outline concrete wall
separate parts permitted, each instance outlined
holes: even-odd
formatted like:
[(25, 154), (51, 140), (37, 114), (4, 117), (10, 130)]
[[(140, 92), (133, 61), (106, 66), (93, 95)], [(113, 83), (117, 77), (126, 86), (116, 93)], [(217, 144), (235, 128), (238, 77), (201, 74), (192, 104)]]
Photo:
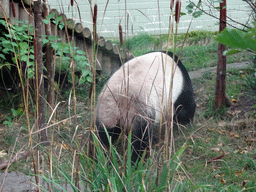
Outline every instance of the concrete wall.
[[(93, 7), (96, 2), (98, 6), (98, 32), (101, 36), (108, 37), (118, 37), (118, 26), (120, 22), (124, 31), (127, 27), (125, 25), (125, 19), (128, 20), (128, 35), (135, 35), (139, 33), (147, 32), (153, 34), (168, 34), (170, 9), (170, 0), (103, 0), (91, 0)], [(85, 1), (77, 0), (78, 4), (72, 8), (70, 5), (70, 0), (50, 0), (49, 2), (51, 9), (56, 9), (66, 14), (68, 18), (72, 18), (78, 22), (82, 22), (84, 27), (92, 28), (91, 14), (89, 0)], [(241, 0), (227, 0), (227, 15), (233, 19), (240, 22), (245, 23), (248, 21), (250, 10), (247, 4)], [(191, 26), (190, 31), (199, 30), (218, 30), (218, 20), (204, 14), (201, 17), (193, 19)], [(178, 33), (186, 32), (192, 17), (188, 14), (181, 17)], [(218, 11), (209, 10), (207, 5), (203, 4), (203, 9), (218, 17), (219, 15)], [(189, 0), (182, 0), (182, 12), (187, 13), (186, 6), (188, 4)], [(218, 7), (220, 3), (215, 3), (214, 6)], [(191, 0), (197, 4), (198, 0)], [(209, 1), (203, 0), (202, 2), (211, 2)], [(236, 23), (230, 22), (232, 24), (237, 25)], [(78, 12), (80, 12), (80, 17), (78, 13)]]

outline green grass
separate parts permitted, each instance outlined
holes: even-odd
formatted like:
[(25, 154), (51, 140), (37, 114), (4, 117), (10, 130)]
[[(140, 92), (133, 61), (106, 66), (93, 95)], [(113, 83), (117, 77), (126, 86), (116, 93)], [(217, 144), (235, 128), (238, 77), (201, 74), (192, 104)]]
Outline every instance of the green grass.
[[(186, 67), (188, 71), (191, 71), (207, 67), (214, 66), (217, 64), (217, 43), (215, 42), (211, 42), (210, 44), (203, 46), (196, 45), (185, 47), (183, 49), (180, 57), (182, 62), (183, 62)], [(177, 53), (179, 53), (180, 52), (178, 48)]]
[[(256, 191), (255, 156), (256, 152), (255, 143), (251, 143), (251, 138), (254, 142), (255, 135), (251, 135), (252, 131), (254, 134), (256, 122), (255, 109), (248, 112), (248, 118), (243, 118), (228, 112), (236, 112), (243, 111), (245, 106), (241, 106), (230, 111), (230, 108), (224, 108), (222, 113), (215, 113), (212, 107), (214, 96), (215, 81), (216, 75), (208, 72), (203, 78), (193, 80), (193, 83), (196, 88), (196, 96), (198, 108), (197, 108), (195, 121), (192, 127), (185, 131), (186, 136), (190, 137), (187, 143), (189, 146), (185, 152), (183, 161), (187, 171), (195, 178), (197, 185), (210, 185), (211, 187), (203, 191), (221, 191), (221, 189), (225, 189), (229, 191), (241, 191), (246, 189), (246, 191)], [(256, 95), (246, 83), (246, 76), (250, 74), (250, 68), (241, 70), (233, 69), (229, 69), (227, 72), (227, 82), (226, 91), (230, 98), (236, 99), (240, 102), (243, 102), (239, 99), (247, 95), (251, 98), (256, 99)], [(178, 149), (184, 141), (184, 137), (178, 134), (176, 144)], [(225, 156), (211, 163), (207, 164), (207, 161), (223, 154)]]
[[(188, 71), (196, 70), (207, 67), (216, 66), (218, 57), (217, 50), (218, 52), (218, 43), (214, 40), (216, 35), (219, 32), (199, 31), (193, 31), (187, 34), (187, 38), (184, 45), (185, 45), (182, 50), (181, 54), (180, 54), (181, 48), (180, 48), (183, 44), (186, 34), (181, 34), (177, 36), (177, 46), (176, 55), (180, 55), (180, 56), (181, 60), (186, 67)], [(168, 50), (173, 52), (172, 45), (171, 43), (168, 44), (168, 35), (156, 36), (151, 35), (143, 33), (136, 36), (128, 38), (125, 42), (125, 47), (135, 56), (139, 56), (146, 53), (150, 51)], [(247, 52), (243, 52), (238, 54), (229, 56), (227, 58), (227, 63), (233, 63), (237, 62), (246, 61), (253, 55)], [(112, 40), (119, 45), (119, 40), (117, 39)], [(172, 36), (170, 41), (172, 43)]]
[[(198, 185), (210, 185), (209, 191), (219, 190), (228, 187), (229, 190), (234, 191), (241, 191), (243, 188), (242, 183), (245, 182), (247, 187), (252, 186), (255, 188), (247, 191), (255, 191), (256, 183), (255, 176), (256, 178), (255, 169), (255, 149), (250, 150), (246, 150), (249, 146), (244, 140), (244, 136), (246, 136), (245, 130), (239, 130), (239, 126), (237, 131), (235, 130), (229, 125), (225, 127), (218, 127), (218, 120), (210, 120), (212, 121), (207, 120), (201, 129), (194, 134), (188, 142), (189, 147), (185, 152), (183, 161), (187, 171), (192, 175)], [(211, 163), (207, 164), (207, 161), (220, 155), (225, 154), (223, 157)], [(240, 136), (236, 138), (229, 135), (233, 131)], [(193, 131), (199, 127), (196, 127), (189, 131)], [(220, 151), (215, 151), (212, 149), (217, 149)], [(178, 144), (177, 148), (179, 148)]]
[[(251, 191), (256, 191), (256, 158), (255, 139), (256, 113), (252, 111), (248, 112), (249, 119), (243, 119), (229, 113), (229, 108), (223, 108), (221, 112), (213, 111), (214, 94), (216, 75), (207, 71), (202, 78), (193, 80), (197, 106), (194, 124), (183, 127), (174, 131), (175, 147), (175, 152), (168, 161), (164, 161), (163, 150), (157, 146), (149, 158), (136, 166), (131, 166), (129, 150), (120, 156), (118, 147), (114, 146), (111, 150), (104, 153), (104, 148), (94, 139), (97, 161), (88, 155), (87, 134), (89, 129), (88, 124), (90, 116), (85, 109), (88, 101), (89, 85), (77, 87), (77, 98), (78, 124), (77, 131), (73, 121), (63, 121), (50, 129), (51, 139), (54, 143), (53, 148), (49, 150), (41, 149), (47, 166), (44, 175), (40, 175), (49, 183), (59, 184), (64, 182), (74, 185), (75, 181), (75, 174), (78, 173), (80, 183), (85, 189), (107, 191), (168, 191), (166, 187), (170, 187), (172, 191), (240, 191), (244, 190)], [(217, 64), (217, 44), (214, 40), (214, 32), (190, 32), (187, 41), (181, 53), (181, 60), (188, 70), (195, 70)], [(255, 72), (249, 67), (248, 69), (227, 69), (227, 93), (231, 99), (236, 99), (239, 103), (242, 96), (249, 95), (256, 99), (256, 95), (247, 84), (246, 78)], [(152, 36), (145, 34), (141, 34), (129, 40), (129, 48), (132, 53), (137, 56), (152, 50), (159, 50), (161, 46), (167, 46), (168, 35)], [(6, 128), (0, 138), (0, 150), (11, 151), (17, 137), (16, 152), (28, 143), (27, 131), (22, 130), (18, 137), (18, 131), (24, 116), (20, 116), (18, 125), (11, 128)], [(33, 175), (30, 164), (32, 160), (30, 158), (25, 161), (20, 161), (12, 164), (9, 170), (17, 170)], [(69, 117), (67, 103), (58, 109), (57, 118), (53, 123), (59, 122)], [(228, 57), (228, 62), (236, 62), (249, 60), (251, 56), (245, 52), (240, 54)], [(98, 94), (108, 78), (100, 75), (97, 87)], [(185, 35), (181, 34), (178, 38), (178, 54)], [(223, 154), (223, 157), (210, 163), (208, 161)], [(53, 174), (47, 173), (52, 165)], [(69, 94), (63, 94), (66, 101)], [(237, 108), (231, 112), (235, 112), (243, 109)], [(129, 139), (125, 139), (129, 149)], [(79, 161), (78, 165), (74, 164), (74, 160)], [(37, 134), (32, 138), (37, 141)], [(74, 192), (77, 189), (73, 186)], [(33, 114), (30, 119), (33, 120)]]
[[(85, 180), (86, 186), (92, 189), (100, 189), (103, 185), (105, 189), (112, 190), (132, 189), (136, 191), (162, 191), (166, 187), (158, 184), (159, 179), (165, 181), (166, 174), (171, 174), (177, 183), (172, 184), (172, 191), (241, 191), (246, 189), (246, 191), (256, 191), (256, 155), (255, 143), (249, 143), (247, 139), (254, 139), (253, 132), (254, 134), (256, 124), (255, 120), (256, 116), (251, 116), (251, 119), (241, 119), (227, 113), (228, 108), (224, 108), (221, 113), (213, 111), (213, 104), (216, 74), (208, 72), (201, 78), (193, 80), (196, 92), (196, 99), (198, 105), (194, 124), (183, 129), (185, 136), (178, 130), (175, 131), (175, 144), (176, 150), (179, 154), (179, 161), (183, 167), (178, 167), (176, 160), (174, 165), (176, 168), (168, 173), (161, 170), (166, 170), (167, 164), (158, 164), (157, 156), (158, 148), (145, 164), (141, 164), (135, 169), (124, 166), (126, 161), (121, 158), (114, 147), (106, 156), (102, 154), (102, 149), (97, 148), (98, 158), (101, 161), (93, 161), (86, 156), (82, 155), (81, 159), (83, 166), (87, 168), (79, 175), (83, 178), (88, 179), (87, 175), (90, 176), (90, 184)], [(242, 96), (249, 94), (254, 98), (256, 98), (255, 92), (251, 92), (251, 88), (246, 84), (246, 76), (254, 72), (249, 68), (247, 69), (227, 69), (227, 93), (229, 97), (238, 100)], [(212, 159), (218, 157), (223, 154), (225, 156), (210, 163), (206, 162)], [(183, 152), (179, 151), (185, 142), (186, 144)], [(156, 168), (156, 164), (160, 167), (160, 171)], [(143, 188), (144, 184), (147, 187)], [(115, 171), (119, 169), (118, 173)]]

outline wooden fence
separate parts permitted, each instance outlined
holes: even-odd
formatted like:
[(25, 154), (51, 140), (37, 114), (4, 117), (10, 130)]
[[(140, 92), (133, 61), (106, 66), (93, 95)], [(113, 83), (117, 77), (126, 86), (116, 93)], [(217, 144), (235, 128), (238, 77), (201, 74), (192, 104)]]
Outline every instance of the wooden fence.
[[(86, 52), (89, 64), (92, 64), (92, 55), (93, 47), (92, 32), (88, 27), (84, 27), (81, 23), (76, 23), (71, 19), (67, 18), (65, 14), (59, 12), (55, 9), (50, 9), (50, 14), (54, 12), (56, 17), (62, 16), (61, 22), (66, 26), (61, 30), (53, 23), (51, 23), (52, 35), (55, 35), (61, 38), (65, 43), (68, 39), (72, 39), (75, 46), (82, 50)], [(96, 61), (97, 71), (104, 75), (110, 75), (120, 67), (124, 61), (125, 61), (133, 57), (127, 52), (122, 50), (121, 50), (118, 45), (114, 44), (110, 41), (101, 36), (96, 42), (96, 48), (97, 52)], [(32, 24), (34, 24), (32, 8), (33, 8), (33, 0), (25, 0), (21, 1), (17, 0), (16, 1), (6, 0), (0, 0), (0, 18), (5, 19), (12, 24), (14, 24), (18, 21), (27, 21)], [(43, 26), (43, 33), (45, 31)], [(72, 33), (74, 35), (72, 38)]]

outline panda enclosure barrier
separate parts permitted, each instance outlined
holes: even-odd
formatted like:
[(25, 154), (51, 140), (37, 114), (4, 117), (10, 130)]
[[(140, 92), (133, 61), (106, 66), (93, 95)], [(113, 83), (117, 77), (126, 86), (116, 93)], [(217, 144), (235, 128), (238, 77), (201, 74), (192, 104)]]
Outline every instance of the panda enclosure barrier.
[[(69, 38), (73, 37), (73, 45), (86, 52), (86, 56), (89, 64), (92, 64), (92, 50), (93, 52), (92, 33), (88, 27), (84, 27), (81, 23), (75, 23), (73, 19), (67, 18), (65, 14), (59, 12), (55, 9), (50, 9), (50, 14), (55, 12), (55, 17), (61, 16), (62, 18), (61, 22), (66, 26), (61, 31), (55, 24), (51, 22), (51, 34), (57, 36), (62, 39), (63, 43), (67, 43)], [(121, 66), (123, 61), (129, 60), (131, 56), (125, 51), (121, 50), (119, 46), (115, 44), (101, 36), (100, 36), (96, 43), (97, 50), (96, 61), (96, 69), (100, 74), (108, 76), (114, 72)], [(34, 25), (33, 16), (29, 13), (32, 13), (33, 1), (31, 0), (20, 1), (20, 0), (13, 1), (9, 0), (2, 0), (0, 3), (0, 19), (5, 19), (12, 24), (16, 24), (18, 20), (19, 21), (28, 21), (28, 23)], [(42, 34), (45, 34), (45, 25), (43, 25)], [(74, 36), (72, 37), (72, 33)]]

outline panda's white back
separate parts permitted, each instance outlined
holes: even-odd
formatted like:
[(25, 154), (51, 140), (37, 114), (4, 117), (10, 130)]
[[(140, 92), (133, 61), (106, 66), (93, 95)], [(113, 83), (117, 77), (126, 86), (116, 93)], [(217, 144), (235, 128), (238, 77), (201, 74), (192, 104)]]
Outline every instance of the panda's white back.
[[(140, 101), (144, 103), (148, 106), (154, 108), (156, 112), (155, 119), (157, 121), (159, 121), (161, 112), (165, 112), (168, 100), (169, 93), (172, 76), (172, 70), (174, 70), (173, 82), (172, 95), (172, 101), (176, 100), (182, 91), (183, 86), (184, 82), (181, 71), (171, 57), (161, 52), (153, 52), (135, 58), (129, 61), (122, 66), (119, 70), (114, 73), (105, 86), (99, 96), (98, 106), (101, 110), (99, 111), (103, 121), (110, 122), (110, 117), (113, 121), (113, 116), (117, 115), (116, 119), (118, 119), (118, 115), (119, 111), (118, 108), (123, 107), (124, 110), (128, 108), (125, 106), (121, 106), (118, 100), (122, 100), (124, 98), (136, 98)], [(107, 110), (112, 113), (111, 117), (108, 116)], [(115, 115), (112, 114), (114, 110)], [(100, 99), (103, 99), (101, 103)]]

